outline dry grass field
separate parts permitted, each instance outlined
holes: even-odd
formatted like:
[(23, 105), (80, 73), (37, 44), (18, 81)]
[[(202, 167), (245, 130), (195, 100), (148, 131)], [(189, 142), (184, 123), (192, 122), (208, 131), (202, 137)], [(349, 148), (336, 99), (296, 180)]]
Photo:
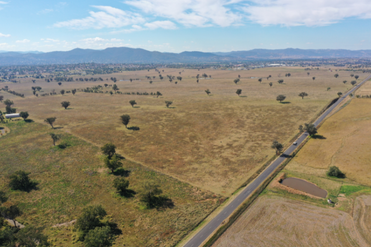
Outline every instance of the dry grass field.
[[(281, 67), (239, 71), (227, 70), (188, 70), (164, 68), (165, 72), (160, 73), (165, 77), (161, 82), (156, 71), (134, 71), (95, 77), (102, 77), (104, 82), (62, 82), (61, 87), (55, 82), (46, 83), (43, 79), (32, 83), (30, 79), (21, 79), (21, 83), (7, 84), (11, 90), (26, 94), (25, 98), (16, 97), (0, 90), (0, 94), (13, 100), (19, 111), (28, 111), (32, 120), (42, 123), (46, 117), (58, 117), (55, 124), (63, 130), (98, 146), (112, 141), (126, 158), (201, 188), (228, 196), (253, 174), (275, 152), (269, 147), (274, 139), (286, 144), (297, 131), (298, 126), (313, 119), (330, 100), (336, 97), (339, 91), (344, 92), (350, 88), (351, 72), (330, 70), (324, 67), (319, 70), (310, 70), (310, 76), (304, 68)], [(32, 96), (31, 86), (41, 86), (45, 92), (83, 88), (112, 83), (105, 78), (116, 77), (118, 86), (122, 92), (161, 92), (163, 96), (158, 98), (153, 96), (88, 93), (77, 92), (74, 96), (70, 94), (40, 97)], [(132, 117), (129, 126), (139, 126), (139, 131), (126, 130), (119, 120), (122, 114), (128, 114)], [(184, 78), (176, 84), (167, 80), (166, 75), (180, 76)], [(196, 74), (204, 74), (211, 75), (211, 79), (202, 79), (196, 84)], [(287, 97), (284, 104), (277, 103), (276, 98), (281, 93)], [(70, 109), (61, 108), (60, 101), (71, 101)], [(130, 107), (129, 100), (135, 100), (138, 104), (136, 108)], [(151, 85), (144, 76), (156, 76)], [(304, 91), (310, 95), (302, 99), (297, 95)], [(167, 109), (165, 105), (165, 100), (173, 101), (173, 105)], [(233, 80), (241, 75), (241, 80), (236, 86)], [(236, 89), (242, 89), (241, 98), (236, 95)], [(211, 91), (210, 97), (205, 94), (206, 88)], [(360, 81), (366, 75), (359, 73)], [(283, 84), (276, 83), (281, 79), (285, 80)], [(285, 73), (291, 73), (291, 77), (285, 77)], [(333, 77), (335, 73), (339, 74), (338, 78)], [(127, 81), (131, 78), (141, 80)], [(273, 86), (269, 87), (269, 82), (273, 82)], [(342, 80), (349, 80), (346, 85)], [(262, 77), (262, 82), (257, 81)]]
[(326, 120), (319, 130), (319, 134), (325, 137), (325, 139), (311, 139), (289, 164), (285, 169), (289, 170), (317, 176), (326, 177), (326, 172), (330, 166), (335, 166), (339, 167), (341, 171), (345, 172), (346, 176), (345, 181), (352, 181), (356, 183), (371, 186), (371, 109), (370, 105), (371, 99), (360, 99), (354, 98), (348, 105)]
[[(370, 230), (370, 225), (368, 221), (370, 218), (370, 196), (364, 196), (357, 200), (359, 204), (354, 218), (348, 213), (337, 210), (315, 206), (298, 201), (272, 196), (272, 197), (262, 196), (217, 240), (213, 247), (261, 246), (370, 246), (369, 236)], [(358, 232), (364, 230), (363, 234), (368, 235), (368, 239), (364, 239)]]
[[(83, 208), (88, 205), (100, 204), (104, 207), (112, 221), (117, 224), (122, 233), (115, 242), (115, 246), (160, 246), (173, 246), (201, 220), (216, 207), (220, 204), (221, 197), (208, 191), (198, 189), (190, 185), (127, 160), (123, 162), (123, 166), (127, 173), (130, 184), (129, 188), (138, 193), (132, 198), (125, 198), (118, 195), (112, 186), (115, 175), (109, 173), (104, 166), (100, 148), (64, 132), (63, 130), (53, 130), (48, 126), (37, 123), (27, 123), (23, 121), (15, 121), (6, 125), (11, 129), (10, 133), (0, 138), (0, 190), (6, 192), (10, 204), (16, 203), (24, 213), (17, 220), (27, 226), (31, 224), (40, 227), (46, 227), (45, 231), (54, 246), (82, 246), (82, 243), (73, 243), (75, 233), (72, 226), (66, 227), (52, 228), (53, 225), (72, 221), (80, 215)], [(164, 195), (168, 196), (174, 203), (174, 208), (162, 210), (147, 210), (139, 200), (145, 182), (152, 182), (160, 185)], [(13, 191), (8, 187), (8, 175), (20, 169), (30, 172), (30, 178), (38, 182), (38, 188), (29, 192)], [(63, 135), (61, 140), (56, 144), (63, 143), (69, 144), (64, 150), (52, 145), (51, 132)]]

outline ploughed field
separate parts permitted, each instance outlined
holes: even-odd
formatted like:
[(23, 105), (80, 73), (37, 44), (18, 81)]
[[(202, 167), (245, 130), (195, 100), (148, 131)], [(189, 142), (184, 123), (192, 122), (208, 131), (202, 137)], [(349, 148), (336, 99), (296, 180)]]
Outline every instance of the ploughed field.
[[(275, 153), (270, 147), (273, 139), (285, 144), (297, 133), (298, 126), (313, 119), (329, 101), (337, 97), (337, 92), (344, 92), (350, 88), (351, 74), (359, 74), (358, 83), (366, 76), (360, 72), (340, 71), (323, 67), (307, 71), (300, 67), (281, 67), (239, 71), (223, 70), (159, 69), (164, 79), (160, 80), (156, 71), (130, 71), (118, 74), (86, 76), (74, 76), (74, 78), (87, 77), (102, 77), (104, 81), (90, 82), (64, 82), (59, 86), (55, 81), (48, 83), (43, 80), (38, 80), (33, 84), (30, 78), (21, 79), (21, 83), (7, 84), (9, 89), (27, 95), (23, 99), (0, 90), (1, 95), (14, 101), (18, 112), (27, 110), (33, 120), (42, 124), (46, 117), (58, 117), (54, 125), (65, 131), (97, 146), (110, 142), (117, 146), (120, 153), (128, 159), (196, 186), (223, 195), (230, 195)], [(112, 85), (111, 77), (117, 77), (116, 84), (121, 92), (126, 93), (161, 92), (162, 96), (117, 94), (101, 93), (86, 93), (78, 91), (75, 96), (71, 94), (37, 97), (32, 94), (31, 86), (42, 86), (40, 94), (54, 91), (77, 89), (102, 85), (103, 92), (112, 91), (112, 87), (103, 87), (105, 83)], [(141, 130), (135, 131), (125, 128), (119, 119), (122, 114), (129, 114), (131, 118), (128, 127), (137, 126)], [(61, 107), (61, 101), (69, 101), (72, 105), (66, 110)], [(182, 80), (174, 79), (171, 83), (165, 75), (181, 76)], [(197, 84), (196, 74), (212, 75), (206, 79), (200, 78)], [(287, 96), (283, 103), (279, 103), (276, 98), (280, 94)], [(145, 76), (156, 76), (151, 85)], [(297, 95), (303, 91), (309, 95), (303, 99)], [(137, 104), (134, 108), (129, 104), (129, 100), (136, 100)], [(168, 109), (165, 105), (165, 101), (174, 101)], [(236, 93), (237, 89), (243, 89), (240, 98)], [(240, 83), (233, 83), (240, 74)], [(206, 88), (212, 93), (208, 96), (205, 92)], [(276, 81), (285, 80), (281, 85)], [(333, 77), (335, 73), (339, 74), (338, 78)], [(129, 78), (138, 79), (130, 82)], [(285, 77), (288, 72), (291, 76)]]

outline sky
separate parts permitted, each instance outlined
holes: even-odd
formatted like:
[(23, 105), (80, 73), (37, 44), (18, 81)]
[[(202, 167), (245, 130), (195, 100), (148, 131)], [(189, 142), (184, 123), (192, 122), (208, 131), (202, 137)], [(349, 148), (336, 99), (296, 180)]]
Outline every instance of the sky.
[(195, 51), (212, 52), (224, 52), (262, 48), (271, 49), (299, 48), (304, 49), (347, 49), (354, 50), (371, 49), (371, 0), (253, 0), (249, 1), (235, 0), (107, 0), (66, 0), (62, 1), (44, 0), (0, 0), (0, 51), (67, 51), (75, 48), (92, 49), (104, 49), (110, 47), (123, 47), (141, 48), (152, 51), (169, 52)]

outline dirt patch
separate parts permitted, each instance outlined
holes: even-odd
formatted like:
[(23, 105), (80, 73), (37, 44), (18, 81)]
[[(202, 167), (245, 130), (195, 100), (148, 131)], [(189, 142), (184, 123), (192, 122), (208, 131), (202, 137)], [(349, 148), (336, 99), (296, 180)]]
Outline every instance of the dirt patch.
[(367, 242), (371, 247), (371, 196), (369, 196), (363, 195), (356, 198), (354, 206), (354, 211), (353, 216), (355, 224), (358, 230), (362, 236)]
[(3, 136), (4, 136), (10, 132), (10, 129), (9, 128), (4, 126), (0, 126), (0, 137)]
[(58, 224), (51, 226), (54, 227), (62, 227), (69, 226), (75, 224), (77, 220), (71, 220), (73, 221)]

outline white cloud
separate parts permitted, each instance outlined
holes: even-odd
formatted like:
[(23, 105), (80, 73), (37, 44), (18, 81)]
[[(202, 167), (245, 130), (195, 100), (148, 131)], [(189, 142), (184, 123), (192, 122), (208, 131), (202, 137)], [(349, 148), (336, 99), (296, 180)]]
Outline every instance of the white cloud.
[(136, 7), (145, 13), (170, 19), (187, 26), (197, 26), (201, 27), (215, 25), (225, 27), (238, 23), (241, 19), (240, 15), (233, 12), (231, 8), (233, 4), (241, 2), (241, 0), (176, 0), (178, 1), (170, 0), (130, 0), (123, 3)]
[(0, 1), (0, 4), (8, 4), (8, 2), (2, 1)]
[(46, 39), (41, 38), (40, 40), (45, 42), (46, 43), (57, 43), (61, 41), (57, 39), (46, 38)]
[(253, 4), (241, 8), (249, 15), (248, 19), (264, 26), (271, 25), (294, 26), (323, 26), (335, 23), (346, 18), (355, 17), (363, 19), (367, 19), (371, 18), (371, 4), (369, 0), (313, 0), (309, 1), (287, 0), (252, 0)]
[(38, 14), (46, 14), (54, 11), (54, 9), (46, 9), (39, 11)]
[(144, 26), (145, 26), (150, 29), (152, 30), (160, 28), (167, 29), (175, 29), (177, 28), (175, 24), (173, 22), (169, 21), (155, 21), (153, 22), (144, 24)]
[(0, 37), (10, 37), (12, 35), (8, 34), (4, 34), (0, 33)]
[(17, 40), (16, 43), (28, 43), (31, 41), (27, 39), (22, 39), (24, 40)]
[(82, 19), (77, 19), (61, 22), (54, 24), (55, 27), (68, 27), (77, 29), (96, 28), (94, 29), (111, 28), (117, 28), (135, 24), (142, 23), (145, 21), (141, 15), (127, 11), (126, 11), (108, 6), (92, 6), (95, 8), (101, 10), (97, 12), (91, 11), (89, 12), (90, 16)]

